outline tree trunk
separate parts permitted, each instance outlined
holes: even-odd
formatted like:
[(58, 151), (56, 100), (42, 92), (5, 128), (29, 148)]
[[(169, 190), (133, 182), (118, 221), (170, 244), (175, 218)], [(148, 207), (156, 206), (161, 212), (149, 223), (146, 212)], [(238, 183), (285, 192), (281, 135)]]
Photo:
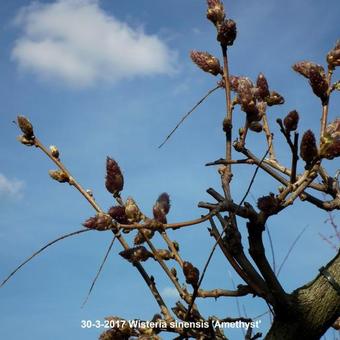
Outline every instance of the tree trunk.
[[(336, 320), (340, 315), (340, 295), (327, 279), (323, 275), (319, 274), (313, 281), (295, 290), (290, 296), (292, 303), (291, 310), (275, 317), (271, 328), (265, 338), (267, 340), (318, 340)], [(331, 262), (325, 267), (338, 284), (340, 284), (340, 251)]]

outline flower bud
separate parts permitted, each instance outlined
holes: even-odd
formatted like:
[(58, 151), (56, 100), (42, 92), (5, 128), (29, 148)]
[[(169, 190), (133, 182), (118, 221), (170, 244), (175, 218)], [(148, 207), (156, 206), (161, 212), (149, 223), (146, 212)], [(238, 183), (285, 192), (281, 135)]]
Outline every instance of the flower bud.
[(219, 74), (222, 74), (222, 72), (219, 61), (218, 59), (207, 52), (191, 51), (190, 56), (193, 62), (200, 68), (204, 71), (212, 74), (215, 76)]
[(230, 19), (226, 19), (219, 27), (218, 30), (217, 39), (221, 44), (222, 45), (227, 46), (231, 46), (236, 38), (237, 34), (236, 24), (234, 20)]
[(166, 193), (162, 193), (158, 198), (154, 206), (153, 207), (153, 212), (154, 218), (155, 220), (161, 222), (159, 223), (166, 224), (167, 222), (166, 215), (167, 215), (170, 209), (170, 199), (168, 194)]
[(50, 170), (49, 173), (50, 177), (55, 180), (61, 183), (69, 182), (69, 177), (64, 171), (60, 170)]
[(213, 22), (215, 26), (219, 26), (223, 21), (225, 17), (224, 9), (223, 4), (220, 0), (207, 0), (208, 9), (207, 10), (207, 15), (206, 15), (208, 19), (209, 20)]
[(195, 267), (189, 262), (185, 261), (183, 264), (183, 272), (186, 279), (186, 283), (190, 284), (193, 286), (197, 286), (199, 279), (199, 270)]
[(253, 121), (249, 123), (249, 129), (252, 131), (259, 133), (262, 131), (262, 124), (260, 122), (256, 121)]
[(118, 164), (116, 161), (109, 157), (107, 157), (106, 164), (106, 180), (105, 185), (107, 190), (114, 195), (118, 193), (123, 189), (124, 183), (124, 179), (122, 173)]
[(57, 147), (53, 145), (52, 145), (48, 148), (50, 148), (50, 152), (51, 154), (54, 158), (59, 159), (59, 151)]
[(280, 206), (279, 201), (272, 192), (270, 195), (261, 197), (258, 199), (257, 204), (258, 208), (265, 213), (269, 215), (271, 215), (277, 213)]
[(169, 250), (165, 249), (158, 249), (157, 252), (158, 257), (159, 257), (164, 260), (166, 261), (174, 258), (174, 256)]
[(149, 229), (145, 228), (144, 228), (140, 231), (138, 231), (138, 232), (134, 239), (134, 244), (137, 245), (143, 244), (146, 241), (145, 236), (147, 239), (151, 239), (154, 235), (154, 230)]
[(297, 63), (296, 63), (292, 66), (293, 70), (299, 73), (303, 76), (309, 79), (310, 75), (310, 71), (312, 67), (313, 68), (319, 72), (323, 72), (324, 74), (324, 69), (321, 65), (308, 61), (302, 61)]
[(326, 103), (328, 99), (328, 87), (329, 87), (327, 79), (325, 73), (320, 71), (317, 67), (313, 66), (310, 69), (309, 77), (309, 81), (313, 91), (315, 95), (319, 97), (321, 99), (322, 103)]
[(257, 85), (256, 97), (257, 96), (263, 100), (270, 95), (269, 88), (267, 80), (263, 74), (261, 72), (258, 76), (256, 85)]
[(17, 118), (17, 122), (19, 127), (27, 139), (33, 139), (34, 136), (33, 127), (29, 120), (24, 116), (19, 115)]
[(314, 134), (311, 130), (307, 130), (304, 134), (301, 141), (300, 148), (300, 155), (303, 160), (309, 165), (318, 155), (318, 151)]
[(283, 96), (282, 96), (278, 93), (274, 91), (272, 91), (269, 97), (266, 97), (265, 101), (267, 102), (268, 106), (279, 105), (280, 105), (284, 104), (285, 100), (284, 100)]
[(325, 158), (330, 159), (332, 159), (340, 156), (340, 118), (337, 118), (337, 119), (328, 125), (324, 134), (321, 139), (320, 150), (320, 155)]
[(295, 131), (297, 129), (299, 120), (299, 115), (297, 111), (296, 110), (292, 110), (294, 111), (289, 112), (285, 118), (284, 119), (283, 123), (285, 128), (287, 132)]
[(256, 115), (258, 112), (258, 110), (256, 106), (256, 100), (253, 94), (253, 85), (249, 78), (245, 77), (239, 77), (238, 82), (238, 87), (237, 91), (242, 110), (247, 113)]
[(112, 228), (112, 219), (109, 215), (102, 213), (100, 213), (95, 216), (88, 219), (83, 223), (83, 226), (89, 229), (94, 229), (100, 231), (104, 231)]
[(151, 257), (153, 258), (154, 257), (152, 253), (151, 253), (143, 246), (136, 246), (138, 247), (131, 248), (123, 251), (118, 254), (130, 262), (133, 263), (141, 261), (145, 261), (149, 258)]
[(127, 216), (125, 212), (125, 207), (119, 206), (113, 206), (108, 210), (108, 214), (116, 221), (121, 224), (129, 224), (129, 222)]
[(126, 202), (125, 209), (125, 213), (128, 219), (128, 222), (131, 223), (137, 223), (141, 221), (144, 216), (137, 205), (133, 198), (129, 197), (128, 197)]
[(333, 70), (334, 69), (338, 66), (340, 66), (340, 40), (338, 40), (335, 46), (327, 55), (327, 60), (329, 68)]

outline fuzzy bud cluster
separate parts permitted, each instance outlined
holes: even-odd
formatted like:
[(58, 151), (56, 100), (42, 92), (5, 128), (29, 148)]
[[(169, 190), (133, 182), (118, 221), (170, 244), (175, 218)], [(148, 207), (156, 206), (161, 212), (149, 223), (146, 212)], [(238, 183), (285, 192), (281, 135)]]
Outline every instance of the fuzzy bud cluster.
[(293, 65), (293, 69), (308, 79), (314, 93), (317, 96), (321, 99), (322, 103), (326, 103), (328, 99), (328, 89), (329, 85), (325, 73), (324, 68), (320, 65), (307, 61), (302, 61)]
[(292, 110), (294, 111), (289, 112), (285, 118), (284, 119), (283, 123), (285, 128), (288, 133), (297, 129), (299, 120), (299, 115), (297, 111), (296, 110)]
[(152, 253), (151, 253), (143, 246), (136, 246), (138, 247), (131, 248), (123, 251), (119, 253), (120, 256), (132, 263), (138, 262), (141, 261), (145, 261), (149, 258), (153, 258), (154, 257)]
[(211, 73), (215, 76), (219, 74), (222, 74), (222, 72), (219, 60), (215, 57), (207, 52), (193, 51), (191, 51), (190, 56), (193, 62), (200, 68), (205, 72)]
[(271, 215), (277, 213), (280, 206), (280, 203), (276, 196), (272, 193), (269, 194), (271, 195), (261, 197), (258, 199), (257, 204), (258, 208), (262, 211), (268, 215)]
[(129, 222), (127, 216), (125, 212), (125, 207), (119, 206), (112, 206), (108, 211), (107, 213), (116, 221), (121, 224), (129, 224)]
[(185, 261), (183, 264), (183, 272), (186, 279), (186, 283), (190, 284), (193, 286), (197, 286), (199, 279), (199, 270), (195, 267), (189, 262)]
[(309, 165), (318, 155), (318, 151), (315, 137), (314, 133), (310, 130), (307, 130), (304, 134), (301, 141), (300, 148), (300, 155), (303, 160)]
[(221, 44), (222, 45), (227, 46), (231, 46), (236, 38), (237, 34), (237, 30), (235, 21), (231, 19), (227, 19), (219, 26), (218, 30), (217, 39)]
[(167, 223), (166, 215), (167, 215), (170, 209), (170, 199), (168, 194), (166, 193), (162, 193), (158, 198), (154, 206), (153, 207), (153, 215), (155, 220), (163, 224)]
[(100, 231), (104, 231), (112, 228), (112, 219), (110, 215), (102, 213), (98, 213), (97, 215), (86, 220), (83, 224), (83, 226), (89, 229), (94, 229)]
[(105, 185), (107, 190), (114, 195), (115, 195), (120, 192), (123, 188), (124, 184), (124, 179), (122, 173), (118, 164), (116, 161), (109, 157), (107, 157), (106, 164), (106, 178)]
[(321, 139), (320, 150), (320, 155), (325, 158), (330, 159), (332, 159), (340, 156), (340, 118), (337, 118), (337, 119), (328, 125), (324, 134)]
[(225, 17), (224, 7), (222, 2), (219, 0), (207, 0), (207, 4), (208, 6), (206, 15), (209, 21), (210, 20), (217, 28), (222, 23)]
[(340, 40), (338, 40), (336, 44), (332, 50), (327, 54), (327, 60), (329, 68), (333, 70), (334, 69), (338, 66), (340, 66)]
[(256, 84), (257, 88), (256, 94), (260, 99), (265, 100), (266, 97), (270, 96), (269, 88), (267, 80), (264, 74), (260, 73), (258, 76)]

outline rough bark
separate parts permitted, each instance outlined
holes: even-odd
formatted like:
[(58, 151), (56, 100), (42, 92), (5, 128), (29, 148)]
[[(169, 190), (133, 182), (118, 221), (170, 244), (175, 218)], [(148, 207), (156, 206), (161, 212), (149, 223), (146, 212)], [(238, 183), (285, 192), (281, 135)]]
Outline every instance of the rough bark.
[[(270, 330), (265, 338), (267, 340), (315, 340), (320, 339), (321, 337), (340, 315), (340, 296), (330, 283), (323, 275), (319, 274), (313, 281), (295, 290), (290, 296), (293, 303), (291, 309), (288, 313), (276, 317)], [(340, 251), (335, 257), (326, 267), (328, 271), (339, 284), (340, 280)]]

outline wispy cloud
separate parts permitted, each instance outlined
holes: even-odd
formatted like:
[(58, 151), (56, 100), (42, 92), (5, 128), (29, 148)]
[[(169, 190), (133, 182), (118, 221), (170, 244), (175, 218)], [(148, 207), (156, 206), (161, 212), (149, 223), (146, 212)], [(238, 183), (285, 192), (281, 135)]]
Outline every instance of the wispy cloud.
[(21, 69), (28, 70), (46, 79), (63, 81), (70, 85), (79, 87), (91, 85), (101, 80), (110, 81), (115, 81), (136, 76), (159, 74), (167, 74), (172, 72), (176, 53), (169, 48), (158, 36), (146, 34), (142, 28), (134, 29), (125, 23), (110, 15), (100, 8), (98, 0), (59, 0), (50, 4), (35, 2), (20, 10), (15, 22), (22, 30), (22, 35), (16, 40), (12, 53), (12, 58), (17, 61)]
[(24, 184), (24, 182), (19, 180), (13, 179), (9, 179), (4, 175), (0, 172), (0, 197), (21, 198), (23, 194), (22, 192)]
[(171, 287), (166, 287), (162, 289), (161, 294), (163, 296), (169, 298), (179, 298), (179, 296), (178, 292), (175, 288)]

